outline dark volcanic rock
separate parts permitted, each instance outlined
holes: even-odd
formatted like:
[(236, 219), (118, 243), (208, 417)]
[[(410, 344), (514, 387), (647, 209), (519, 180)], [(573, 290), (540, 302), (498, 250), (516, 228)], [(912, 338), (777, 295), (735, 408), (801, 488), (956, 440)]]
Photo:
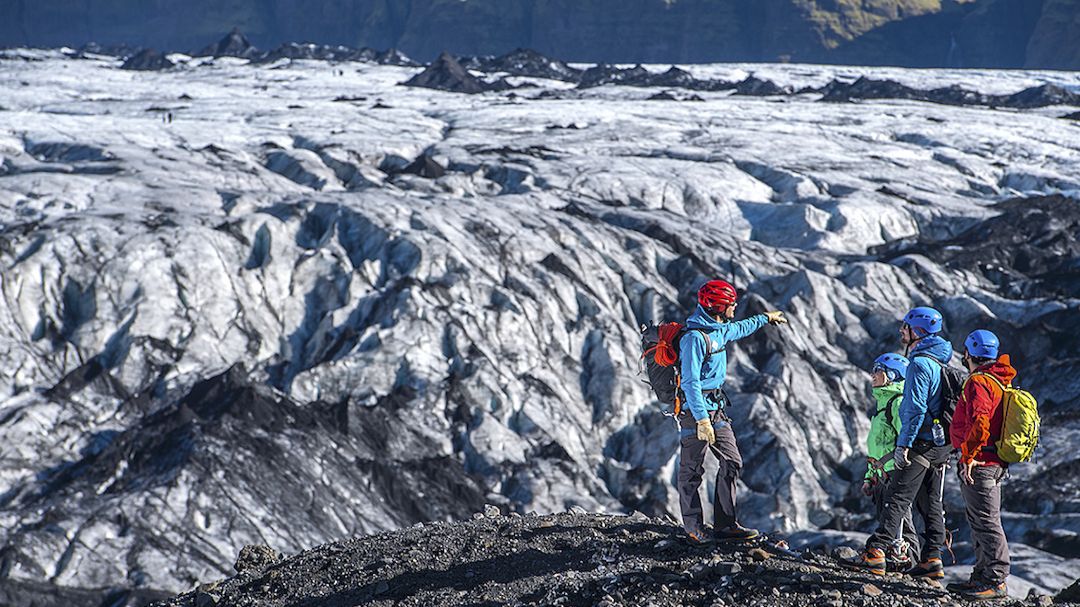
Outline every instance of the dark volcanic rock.
[(1036, 87), (1032, 87), (1011, 95), (998, 97), (993, 101), (993, 105), (1022, 109), (1042, 107), (1057, 105), (1065, 105), (1080, 106), (1080, 95), (1071, 92), (1053, 84), (1046, 84)]
[(491, 86), (469, 73), (454, 57), (447, 52), (443, 52), (438, 58), (423, 71), (404, 83), (407, 86), (421, 87), (456, 92), (472, 94), (485, 92), (492, 89)]
[(769, 80), (764, 80), (751, 75), (736, 85), (734, 94), (738, 95), (753, 96), (770, 96), (791, 94), (791, 89), (787, 87), (782, 87)]
[(1059, 604), (1064, 603), (1080, 603), (1080, 579), (1079, 579), (1068, 587), (1060, 592), (1055, 598), (1055, 602)]
[(242, 548), (235, 563), (234, 568), (238, 573), (253, 572), (259, 572), (276, 563), (282, 560), (283, 556), (268, 546), (264, 545), (249, 545)]
[(991, 97), (984, 94), (966, 89), (957, 85), (953, 85), (948, 87), (943, 87), (926, 91), (925, 96), (925, 100), (946, 105), (989, 105), (991, 101)]
[(252, 59), (259, 55), (258, 51), (239, 30), (234, 28), (233, 30), (219, 41), (206, 47), (196, 55), (198, 56), (229, 57), (236, 57)]
[(927, 241), (886, 245), (877, 250), (888, 259), (909, 253), (918, 253), (929, 256), (953, 268), (965, 268), (977, 271), (1001, 290), (1002, 295), (1012, 298), (1047, 297), (1080, 297), (1080, 201), (1059, 195), (1045, 197), (1013, 199), (996, 205), (1001, 214), (977, 224), (953, 238), (942, 241)]
[(863, 76), (849, 84), (835, 80), (826, 85), (822, 90), (823, 96), (820, 101), (831, 102), (848, 102), (865, 99), (921, 99), (920, 91), (892, 80), (878, 80)]
[(662, 91), (648, 97), (647, 100), (660, 101), (704, 101), (704, 99), (696, 94), (686, 95), (678, 95), (670, 91)]
[(654, 73), (639, 65), (632, 68), (621, 68), (605, 64), (598, 64), (582, 73), (578, 88), (588, 88), (612, 84), (616, 84), (639, 87), (678, 87), (696, 90), (711, 91), (734, 89), (735, 83), (717, 80), (703, 80), (694, 78), (690, 73), (674, 66), (661, 73)]
[(547, 57), (531, 49), (519, 48), (507, 54), (493, 58), (473, 58), (472, 62), (476, 64), (475, 68), (470, 65), (466, 67), (488, 72), (504, 72), (512, 75), (542, 78), (546, 78), (571, 82), (576, 82), (580, 79), (582, 71), (571, 67), (561, 61)]
[[(884, 578), (841, 568), (833, 558), (822, 554), (798, 553), (765, 543), (761, 548), (727, 543), (705, 548), (686, 543), (679, 528), (664, 519), (571, 513), (543, 516), (477, 516), (466, 522), (425, 524), (399, 531), (341, 541), (310, 550), (278, 564), (268, 573), (249, 571), (211, 585), (220, 605), (300, 606), (393, 605), (655, 605), (659, 607), (690, 605), (737, 605), (802, 606), (818, 604), (826, 592), (833, 605), (866, 605), (865, 595), (874, 595), (875, 604), (894, 604), (912, 607), (937, 606), (946, 596), (944, 591), (903, 577)], [(156, 604), (160, 607), (197, 606), (199, 590)]]
[(174, 67), (174, 64), (161, 53), (153, 49), (148, 48), (140, 51), (126, 60), (122, 65), (120, 69), (143, 71), (152, 71), (168, 69)]
[(632, 68), (621, 68), (605, 64), (597, 64), (584, 72), (581, 76), (578, 88), (588, 88), (613, 84), (624, 84), (640, 86), (649, 86), (649, 84), (642, 84), (650, 77), (650, 73), (640, 64)]
[(377, 52), (374, 59), (376, 63), (383, 65), (390, 65), (410, 67), (421, 65), (399, 50), (394, 48), (391, 48), (385, 51)]
[(354, 61), (373, 62), (386, 65), (417, 66), (416, 62), (395, 49), (380, 51), (371, 48), (365, 47), (359, 49), (340, 45), (319, 45), (311, 43), (286, 43), (271, 51), (261, 55), (254, 56), (253, 61), (260, 63), (268, 63), (285, 58), (291, 59), (318, 60), (337, 62)]
[(413, 162), (403, 168), (400, 173), (411, 174), (431, 179), (435, 179), (446, 175), (446, 168), (441, 165), (430, 156), (426, 154), (422, 154), (416, 158)]
[(657, 75), (651, 75), (650, 80), (650, 86), (661, 86), (691, 88), (697, 88), (700, 82), (688, 72), (672, 65), (667, 71)]
[[(949, 105), (986, 105), (1025, 109), (1058, 105), (1069, 105), (1080, 106), (1080, 96), (1053, 84), (1047, 84), (1026, 89), (1010, 95), (988, 95), (965, 89), (957, 85), (928, 90), (916, 89), (891, 80), (876, 80), (864, 76), (849, 84), (835, 79), (817, 91), (822, 93), (821, 102), (848, 102), (866, 99), (909, 99)], [(807, 89), (799, 92), (811, 92)]]
[(1076, 112), (1075, 112), (1061, 116), (1061, 118), (1066, 119), (1080, 121), (1080, 111)]
[(283, 58), (294, 59), (337, 61), (374, 61), (377, 53), (372, 49), (368, 48), (358, 49), (342, 46), (317, 45), (310, 43), (286, 43), (256, 59), (258, 63), (269, 63)]

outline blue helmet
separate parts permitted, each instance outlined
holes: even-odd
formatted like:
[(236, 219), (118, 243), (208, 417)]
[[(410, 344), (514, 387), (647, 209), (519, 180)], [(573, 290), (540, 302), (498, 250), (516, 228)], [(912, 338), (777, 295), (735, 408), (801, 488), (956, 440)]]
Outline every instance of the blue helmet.
[(903, 322), (914, 329), (922, 336), (939, 333), (942, 329), (942, 314), (935, 309), (928, 307), (917, 307), (910, 310), (904, 318)]
[(965, 341), (965, 346), (969, 355), (978, 358), (997, 359), (998, 355), (1000, 342), (997, 336), (991, 331), (979, 329), (974, 331), (969, 334)]
[(881, 355), (875, 359), (872, 370), (884, 369), (887, 378), (891, 382), (896, 382), (902, 380), (906, 377), (906, 373), (909, 363), (909, 359), (898, 354), (892, 353), (887, 353)]

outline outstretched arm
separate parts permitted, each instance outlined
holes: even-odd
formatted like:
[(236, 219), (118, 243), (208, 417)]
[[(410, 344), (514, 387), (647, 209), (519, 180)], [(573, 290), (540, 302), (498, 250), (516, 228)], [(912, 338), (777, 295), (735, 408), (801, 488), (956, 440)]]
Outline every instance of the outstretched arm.
[(725, 323), (721, 327), (720, 332), (725, 344), (732, 341), (736, 341), (744, 338), (752, 334), (764, 326), (770, 321), (766, 314), (759, 314), (743, 320)]

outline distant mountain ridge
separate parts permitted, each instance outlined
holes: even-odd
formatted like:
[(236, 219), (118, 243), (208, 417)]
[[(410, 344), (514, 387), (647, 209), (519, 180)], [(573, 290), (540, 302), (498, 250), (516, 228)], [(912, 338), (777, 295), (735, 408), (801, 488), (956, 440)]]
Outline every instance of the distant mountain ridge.
[(724, 61), (788, 61), (912, 66), (1080, 69), (1080, 0), (315, 0), (238, 0), (224, 5), (210, 0), (164, 0), (134, 5), (120, 0), (11, 0), (0, 5), (0, 46), (78, 46), (91, 42), (135, 45), (189, 52), (198, 50), (236, 26), (257, 46), (266, 48), (297, 41), (399, 49), (426, 62), (445, 49), (460, 54), (500, 54), (522, 46), (573, 61), (688, 63)]

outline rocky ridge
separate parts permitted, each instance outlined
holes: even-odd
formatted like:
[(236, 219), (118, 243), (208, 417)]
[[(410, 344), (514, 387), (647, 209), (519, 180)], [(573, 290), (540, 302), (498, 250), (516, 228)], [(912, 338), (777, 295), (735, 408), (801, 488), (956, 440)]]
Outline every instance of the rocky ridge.
[[(299, 606), (342, 607), (361, 604), (374, 606), (475, 605), (648, 605), (663, 607), (745, 605), (767, 607), (958, 607), (971, 604), (946, 593), (939, 585), (892, 572), (880, 577), (842, 565), (839, 557), (850, 557), (854, 550), (806, 549), (794, 552), (784, 542), (718, 543), (708, 546), (689, 545), (671, 520), (650, 518), (638, 513), (630, 516), (587, 514), (582, 510), (550, 515), (501, 515), (498, 507), (490, 506), (466, 522), (418, 524), (404, 530), (327, 544), (285, 559), (265, 547), (247, 546), (236, 561), (236, 576), (200, 584), (195, 590), (153, 605), (157, 607), (254, 607)], [(1067, 593), (1054, 599), (1033, 592), (1023, 600), (1013, 599), (993, 603), (1004, 607), (1069, 605)]]

